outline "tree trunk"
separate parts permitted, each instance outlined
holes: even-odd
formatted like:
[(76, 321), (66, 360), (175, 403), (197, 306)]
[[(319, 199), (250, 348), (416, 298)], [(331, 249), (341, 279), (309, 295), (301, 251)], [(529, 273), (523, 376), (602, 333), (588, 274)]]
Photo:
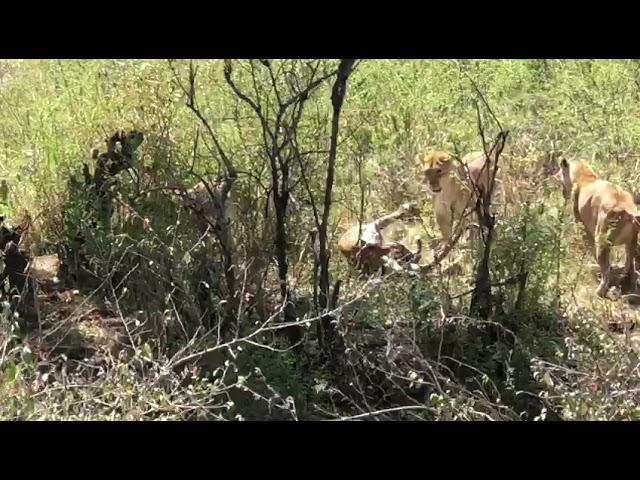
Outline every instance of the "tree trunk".
[[(332, 101), (333, 109), (329, 156), (328, 160), (323, 215), (319, 230), (319, 252), (320, 274), (319, 282), (320, 286), (319, 301), (321, 309), (326, 310), (328, 305), (328, 300), (330, 296), (329, 287), (329, 263), (330, 255), (328, 250), (327, 233), (328, 223), (332, 201), (332, 193), (335, 171), (340, 116), (346, 92), (348, 78), (353, 70), (355, 59), (343, 59), (340, 63), (332, 91)], [(326, 315), (322, 317), (321, 323), (324, 335), (328, 337), (324, 345), (330, 346), (333, 335), (333, 328), (331, 324), (331, 315)]]

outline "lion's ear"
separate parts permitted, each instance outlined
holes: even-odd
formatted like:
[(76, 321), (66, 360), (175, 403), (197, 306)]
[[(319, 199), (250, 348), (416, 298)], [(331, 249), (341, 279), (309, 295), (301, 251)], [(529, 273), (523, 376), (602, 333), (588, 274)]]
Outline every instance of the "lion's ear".
[[(453, 157), (447, 154), (447, 155), (442, 156), (438, 159), (437, 164), (437, 166), (441, 168), (443, 172), (451, 171), (452, 170), (456, 167), (456, 163)], [(463, 164), (458, 165), (464, 168)]]
[(560, 166), (563, 168), (568, 168), (569, 166), (567, 160), (563, 158), (560, 163)]

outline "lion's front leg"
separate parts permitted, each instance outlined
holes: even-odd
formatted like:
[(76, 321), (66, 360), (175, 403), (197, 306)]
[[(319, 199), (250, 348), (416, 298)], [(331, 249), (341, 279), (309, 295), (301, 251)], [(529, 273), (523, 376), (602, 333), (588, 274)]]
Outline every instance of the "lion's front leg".
[(437, 224), (442, 236), (443, 241), (446, 242), (451, 239), (452, 229), (452, 217), (450, 208), (445, 204), (438, 201), (435, 205), (435, 212), (436, 220)]
[(606, 219), (600, 219), (595, 233), (596, 243), (596, 259), (599, 266), (601, 278), (600, 282), (596, 290), (596, 294), (601, 297), (605, 298), (610, 284), (611, 273), (610, 258), (610, 254), (611, 242), (609, 237), (611, 226), (607, 224)]
[(589, 229), (589, 226), (584, 222), (580, 213), (579, 200), (579, 196), (580, 190), (577, 184), (573, 188), (571, 194), (571, 203), (573, 214), (577, 223), (583, 225), (584, 229), (583, 238), (587, 249), (590, 254), (597, 259), (598, 253), (596, 249), (596, 243), (593, 235)]

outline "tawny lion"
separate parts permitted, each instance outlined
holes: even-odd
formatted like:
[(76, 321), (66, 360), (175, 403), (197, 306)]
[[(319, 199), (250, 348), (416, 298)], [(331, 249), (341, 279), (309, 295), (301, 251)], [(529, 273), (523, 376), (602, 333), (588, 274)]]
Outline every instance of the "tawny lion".
[(462, 165), (456, 166), (455, 161), (448, 153), (441, 151), (433, 151), (422, 155), (418, 155), (415, 159), (424, 177), (423, 181), (429, 185), (431, 191), (434, 195), (434, 209), (437, 223), (444, 240), (448, 241), (453, 235), (453, 227), (460, 222), (467, 223), (463, 217), (466, 211), (473, 208), (478, 190), (485, 192), (489, 189), (492, 174), (489, 170), (484, 152), (473, 152), (466, 155), (461, 159)]
[(638, 223), (640, 213), (631, 194), (615, 184), (599, 178), (591, 167), (583, 160), (573, 160), (569, 162), (563, 159), (560, 164), (560, 169), (554, 177), (561, 182), (565, 198), (570, 200), (575, 218), (584, 225), (587, 241), (594, 254), (600, 269), (601, 279), (596, 291), (599, 296), (606, 297), (610, 281), (610, 250), (612, 246), (624, 245), (626, 250), (625, 285), (635, 290), (636, 282), (636, 273), (635, 266), (638, 238)]

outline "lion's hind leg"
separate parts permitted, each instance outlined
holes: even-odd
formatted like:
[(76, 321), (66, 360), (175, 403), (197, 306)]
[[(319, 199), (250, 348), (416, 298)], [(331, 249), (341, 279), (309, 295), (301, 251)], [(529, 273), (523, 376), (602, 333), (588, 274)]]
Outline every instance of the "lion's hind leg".
[(611, 224), (611, 214), (607, 213), (599, 218), (595, 233), (595, 241), (596, 259), (600, 269), (601, 278), (598, 286), (596, 290), (596, 294), (601, 297), (605, 298), (610, 284), (611, 271), (610, 260), (610, 251), (612, 244), (612, 236), (616, 226)]

